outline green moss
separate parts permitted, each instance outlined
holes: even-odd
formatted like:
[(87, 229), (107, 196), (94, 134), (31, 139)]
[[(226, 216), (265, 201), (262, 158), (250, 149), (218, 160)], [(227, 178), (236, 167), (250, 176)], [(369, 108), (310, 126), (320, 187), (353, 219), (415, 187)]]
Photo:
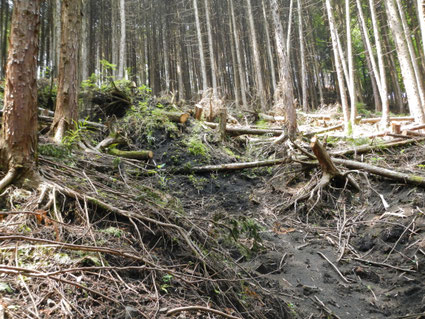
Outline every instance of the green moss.
[(38, 153), (42, 155), (47, 156), (58, 158), (66, 158), (70, 156), (71, 154), (69, 148), (66, 147), (61, 145), (51, 144), (39, 144), (38, 147)]
[(189, 153), (195, 156), (200, 156), (204, 158), (209, 158), (210, 155), (207, 146), (203, 144), (203, 143), (198, 136), (192, 136), (186, 142), (187, 149)]
[(416, 183), (420, 184), (424, 183), (425, 179), (425, 178), (420, 176), (414, 175), (410, 175), (409, 178)]

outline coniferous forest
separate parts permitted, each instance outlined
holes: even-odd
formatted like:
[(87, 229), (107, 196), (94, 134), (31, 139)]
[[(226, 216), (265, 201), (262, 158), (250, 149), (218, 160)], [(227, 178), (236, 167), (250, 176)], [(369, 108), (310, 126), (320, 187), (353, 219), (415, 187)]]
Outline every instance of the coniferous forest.
[(425, 0), (0, 0), (0, 318), (259, 318), (425, 318), (425, 13)]

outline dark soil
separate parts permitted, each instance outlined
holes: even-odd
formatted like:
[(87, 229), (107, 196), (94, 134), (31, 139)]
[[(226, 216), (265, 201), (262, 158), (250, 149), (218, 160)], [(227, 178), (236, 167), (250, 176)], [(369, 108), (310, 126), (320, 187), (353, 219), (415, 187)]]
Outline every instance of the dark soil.
[[(362, 188), (362, 193), (330, 186), (323, 190), (317, 203), (315, 198), (281, 210), (298, 191), (320, 172), (314, 170), (307, 174), (297, 165), (293, 164), (285, 167), (275, 167), (272, 172), (263, 169), (197, 176), (205, 180), (202, 186), (194, 185), (193, 178), (186, 175), (170, 176), (169, 189), (172, 194), (178, 197), (192, 218), (209, 218), (226, 222), (232, 219), (250, 218), (261, 226), (259, 248), (253, 250), (252, 239), (246, 238), (244, 242), (249, 252), (234, 247), (232, 255), (264, 289), (283, 299), (297, 318), (425, 318), (425, 247), (424, 190), (372, 176), (355, 175)], [(403, 155), (396, 158), (391, 154), (400, 150), (368, 155), (380, 157), (380, 165), (386, 164), (399, 169), (424, 153), (422, 145), (410, 147)]]

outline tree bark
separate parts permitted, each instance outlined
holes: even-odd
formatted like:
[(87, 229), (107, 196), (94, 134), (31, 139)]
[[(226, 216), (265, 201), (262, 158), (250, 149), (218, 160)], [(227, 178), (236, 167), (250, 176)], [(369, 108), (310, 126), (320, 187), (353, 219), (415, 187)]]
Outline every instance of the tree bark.
[(54, 119), (51, 128), (51, 134), (55, 143), (61, 144), (67, 130), (73, 128), (78, 118), (78, 101), (79, 83), (78, 78), (79, 70), (78, 66), (79, 58), (79, 40), (81, 25), (81, 0), (63, 0), (61, 12), (62, 31), (61, 40), (61, 51), (59, 67), (58, 92)]
[(392, 32), (397, 51), (404, 83), (410, 111), (418, 123), (424, 123), (425, 117), (417, 84), (414, 70), (411, 61), (409, 51), (406, 44), (401, 25), (400, 19), (394, 0), (387, 0), (385, 3), (389, 25)]
[[(125, 0), (120, 0), (120, 6), (119, 10), (120, 14), (120, 40), (119, 51), (118, 72), (118, 79), (123, 79), (124, 77), (125, 68), (126, 64), (126, 19), (125, 4)], [(75, 1), (79, 1), (81, 0), (77, 0)]]
[(271, 84), (272, 89), (272, 93), (274, 93), (276, 89), (276, 82), (275, 67), (273, 55), (271, 45), (269, 27), (267, 14), (265, 0), (262, 0), (262, 6), (264, 22), (265, 34), (266, 38), (266, 42), (268, 58), (270, 65), (270, 69), (272, 85)]
[(193, 0), (193, 5), (194, 9), (196, 26), (198, 43), (199, 48), (200, 60), (201, 64), (202, 86), (202, 90), (205, 92), (208, 88), (207, 76), (205, 59), (204, 48), (202, 37), (202, 32), (200, 22), (198, 6), (197, 0)]
[(229, 0), (230, 9), (230, 13), (232, 21), (232, 25), (233, 35), (235, 43), (236, 56), (237, 60), (239, 75), (241, 91), (242, 102), (244, 109), (248, 110), (248, 105), (246, 93), (246, 84), (245, 71), (243, 67), (240, 44), (240, 38), (238, 32), (235, 15), (234, 9), (233, 0)]
[(217, 70), (214, 52), (214, 50), (212, 32), (210, 15), (209, 0), (204, 0), (206, 19), (207, 30), (208, 40), (209, 51), (211, 68), (212, 81), (213, 91), (213, 95), (216, 100), (218, 98), (217, 83)]
[(255, 73), (257, 90), (257, 95), (260, 100), (260, 110), (266, 110), (267, 105), (267, 101), (265, 93), (263, 78), (263, 71), (261, 66), (260, 55), (257, 38), (257, 32), (255, 26), (252, 8), (251, 0), (246, 0), (249, 25), (250, 41), (251, 39), (252, 50), (255, 69)]
[[(39, 16), (41, 0), (15, 0), (14, 4), (10, 38), (10, 47), (7, 65), (2, 132), (2, 138), (0, 147), (2, 164), (9, 172), (8, 176), (16, 177), (19, 172), (22, 177), (34, 178), (36, 174), (37, 128), (37, 90), (36, 77), (38, 46)], [(4, 188), (13, 179), (9, 179), (0, 185)]]
[[(281, 114), (276, 115), (281, 115), (286, 112), (285, 116), (286, 120), (285, 124), (285, 128), (290, 139), (294, 139), (297, 131), (297, 123), (295, 106), (294, 101), (293, 83), (290, 71), (290, 66), (284, 45), (284, 35), (282, 25), (280, 21), (279, 8), (277, 0), (270, 0), (271, 8), (275, 31), (276, 48), (279, 64), (279, 81), (274, 98), (274, 109), (280, 111)], [(285, 112), (281, 111), (285, 109)]]
[(326, 0), (326, 6), (329, 22), (331, 34), (332, 42), (332, 46), (334, 54), (335, 65), (338, 81), (338, 85), (340, 93), (342, 109), (343, 111), (345, 132), (349, 134), (351, 129), (350, 124), (350, 115), (349, 108), (345, 86), (344, 79), (343, 68), (341, 59), (340, 55), (338, 51), (338, 42), (337, 38), (338, 38), (336, 31), (336, 27), (333, 14), (333, 9), (331, 5), (330, 0)]
[(300, 49), (301, 69), (301, 73), (302, 95), (302, 104), (303, 110), (304, 112), (308, 112), (308, 102), (307, 85), (307, 81), (305, 52), (304, 39), (303, 31), (302, 10), (302, 5), (301, 0), (297, 0), (298, 8), (298, 19), (299, 35)]

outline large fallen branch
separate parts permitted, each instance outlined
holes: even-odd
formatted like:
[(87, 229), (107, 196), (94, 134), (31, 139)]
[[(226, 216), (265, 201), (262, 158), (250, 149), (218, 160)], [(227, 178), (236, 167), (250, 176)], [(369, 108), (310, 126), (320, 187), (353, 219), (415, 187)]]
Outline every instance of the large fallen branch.
[(330, 131), (342, 129), (344, 125), (343, 124), (340, 124), (333, 126), (318, 130), (310, 132), (304, 132), (303, 135), (307, 137), (312, 137), (312, 136), (328, 132)]
[(266, 121), (273, 122), (283, 122), (285, 121), (285, 117), (281, 116), (275, 116), (262, 113), (260, 113), (258, 114), (260, 118)]
[(280, 159), (270, 160), (250, 162), (240, 163), (233, 163), (214, 165), (203, 166), (188, 168), (183, 169), (178, 171), (178, 173), (189, 173), (193, 172), (198, 173), (212, 172), (227, 171), (240, 170), (242, 169), (253, 168), (271, 166), (287, 163), (290, 161), (288, 158), (282, 158)]
[(365, 163), (360, 162), (351, 160), (332, 158), (332, 161), (337, 164), (343, 165), (348, 168), (352, 169), (361, 170), (377, 175), (388, 178), (394, 180), (409, 184), (417, 185), (425, 187), (425, 177), (413, 174), (408, 174), (390, 170)]
[[(363, 118), (359, 120), (360, 124), (364, 124), (368, 123), (371, 124), (378, 123), (383, 119), (379, 117), (380, 118)], [(391, 117), (390, 116), (389, 121), (397, 121), (410, 122), (414, 121), (414, 118), (412, 117), (408, 116), (406, 117)]]
[(330, 152), (331, 157), (332, 156), (346, 156), (356, 154), (362, 154), (376, 150), (380, 150), (388, 148), (395, 147), (412, 144), (413, 143), (425, 140), (425, 137), (421, 138), (415, 138), (407, 140), (393, 140), (385, 143), (372, 145), (366, 145), (355, 148), (354, 148), (347, 150), (336, 151)]
[[(283, 130), (273, 129), (257, 129), (246, 127), (241, 127), (227, 126), (226, 128), (226, 132), (230, 135), (236, 136), (241, 135), (247, 134), (248, 135), (265, 135), (269, 134), (275, 136), (280, 136), (283, 132)], [(216, 129), (219, 125), (220, 124), (208, 122), (204, 122), (205, 125), (212, 128)]]
[(130, 159), (147, 160), (152, 159), (154, 155), (152, 151), (147, 150), (133, 151), (125, 151), (114, 148), (109, 148), (108, 150), (108, 154), (116, 156)]

